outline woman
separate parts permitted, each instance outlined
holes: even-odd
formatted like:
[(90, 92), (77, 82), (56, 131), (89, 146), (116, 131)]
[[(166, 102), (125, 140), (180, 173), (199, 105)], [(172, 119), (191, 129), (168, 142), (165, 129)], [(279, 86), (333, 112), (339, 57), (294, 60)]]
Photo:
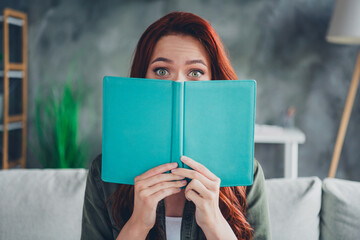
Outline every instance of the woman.
[[(158, 166), (136, 177), (134, 186), (106, 183), (101, 180), (101, 154), (92, 163), (88, 176), (84, 203), (82, 229), (82, 239), (181, 239), (218, 239), (270, 239), (269, 217), (265, 189), (264, 177), (261, 167), (258, 162), (254, 160), (254, 182), (252, 186), (246, 187), (220, 187), (220, 179), (194, 159), (184, 156), (180, 159), (194, 170), (179, 168), (176, 163), (170, 163)], [(135, 52), (130, 77), (186, 81), (233, 80), (237, 78), (219, 38), (209, 23), (194, 14), (182, 12), (173, 12), (163, 17), (154, 23), (144, 32), (139, 41)], [(189, 185), (184, 178), (192, 179)]]

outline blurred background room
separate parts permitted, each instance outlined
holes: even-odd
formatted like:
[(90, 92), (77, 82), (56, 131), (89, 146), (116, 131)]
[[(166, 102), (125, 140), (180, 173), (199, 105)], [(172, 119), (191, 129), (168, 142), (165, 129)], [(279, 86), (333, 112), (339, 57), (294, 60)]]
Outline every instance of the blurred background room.
[(0, 239), (80, 239), (84, 194), (90, 163), (102, 150), (103, 76), (128, 77), (135, 47), (141, 35), (150, 24), (172, 11), (187, 11), (198, 15), (209, 21), (224, 43), (239, 79), (255, 79), (257, 83), (255, 140), (255, 157), (263, 167), (271, 224), (271, 235), (274, 240), (333, 239), (360, 239), (360, 99), (358, 95), (360, 68), (360, 0), (231, 0), (225, 1), (211, 0), (0, 0), (0, 156)]
[[(55, 102), (63, 98), (62, 104), (67, 104), (62, 92), (67, 86), (75, 97), (70, 101), (77, 106), (62, 116), (77, 116), (78, 125), (68, 134), (74, 144), (74, 151), (79, 151), (84, 154), (83, 165), (87, 166), (94, 157), (101, 152), (102, 116), (102, 79), (104, 75), (128, 76), (132, 55), (139, 37), (149, 24), (169, 12), (176, 10), (193, 12), (208, 20), (219, 34), (228, 52), (239, 79), (256, 79), (258, 84), (257, 101), (256, 124), (294, 127), (301, 132), (298, 148), (298, 176), (317, 176), (324, 179), (328, 174), (332, 155), (345, 102), (356, 60), (358, 46), (333, 44), (326, 41), (326, 36), (335, 2), (331, 0), (312, 1), (308, 0), (283, 1), (279, 0), (233, 1), (214, 1), (210, 0), (192, 1), (161, 0), (155, 1), (105, 1), (31, 0), (3, 0), (0, 4), (0, 11), (9, 8), (26, 13), (28, 22), (27, 41), (28, 56), (27, 95), (26, 168), (38, 168), (44, 165), (40, 159), (39, 138), (41, 132), (36, 124), (46, 120), (40, 110), (45, 108), (44, 104), (52, 97)], [(360, 180), (360, 150), (360, 118), (359, 99), (356, 99), (345, 138), (336, 176), (343, 179)], [(284, 177), (285, 144), (269, 143), (255, 143), (255, 156), (263, 166), (266, 178)], [(61, 131), (61, 126), (57, 126), (53, 131)], [(269, 129), (276, 134), (279, 129)]]

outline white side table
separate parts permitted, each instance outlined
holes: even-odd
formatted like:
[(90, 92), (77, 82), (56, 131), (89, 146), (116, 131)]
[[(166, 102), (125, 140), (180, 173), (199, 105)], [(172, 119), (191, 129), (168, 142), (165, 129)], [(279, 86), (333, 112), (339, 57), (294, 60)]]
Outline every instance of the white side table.
[(298, 129), (294, 128), (284, 128), (279, 126), (265, 125), (261, 125), (255, 124), (255, 143), (262, 143), (283, 144), (285, 145), (284, 150), (284, 177), (293, 179), (298, 177), (298, 144), (302, 144), (305, 142), (306, 138), (304, 133)]

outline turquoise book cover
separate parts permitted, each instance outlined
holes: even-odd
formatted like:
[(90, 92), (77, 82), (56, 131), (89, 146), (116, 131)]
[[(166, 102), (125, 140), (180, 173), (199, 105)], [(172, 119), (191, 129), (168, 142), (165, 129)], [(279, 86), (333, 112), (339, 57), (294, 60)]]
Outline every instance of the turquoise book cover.
[(230, 80), (188, 81), (182, 82), (166, 80), (104, 76), (103, 82), (102, 181), (134, 185), (134, 178), (152, 168), (168, 162), (178, 162), (179, 167), (190, 168), (179, 161), (182, 155), (188, 156), (206, 167), (221, 179), (221, 186), (247, 186), (253, 183), (254, 143), (255, 111), (256, 97), (256, 80)]

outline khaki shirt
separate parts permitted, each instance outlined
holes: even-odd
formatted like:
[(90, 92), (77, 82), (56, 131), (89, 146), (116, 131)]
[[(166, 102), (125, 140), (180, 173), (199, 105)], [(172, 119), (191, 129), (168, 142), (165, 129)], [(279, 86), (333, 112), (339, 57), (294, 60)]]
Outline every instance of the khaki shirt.
[[(84, 240), (94, 239), (98, 240), (103, 239), (116, 239), (121, 229), (116, 226), (111, 216), (111, 205), (105, 203), (109, 196), (117, 190), (120, 184), (108, 183), (101, 180), (101, 154), (94, 159), (88, 172), (84, 201), (82, 223), (81, 239)], [(269, 214), (265, 186), (265, 182), (263, 172), (261, 167), (257, 160), (254, 160), (254, 180), (253, 185), (247, 187), (246, 191), (247, 207), (246, 216), (247, 220), (254, 230), (254, 240), (265, 240), (271, 239), (270, 228)], [(183, 213), (181, 227), (181, 240), (206, 239), (204, 234), (196, 222), (195, 215), (195, 205), (191, 202), (186, 200)], [(149, 231), (150, 239), (166, 239), (165, 220), (165, 208), (164, 199), (158, 203), (155, 227), (161, 231)], [(120, 225), (124, 226), (126, 222), (123, 220)]]

